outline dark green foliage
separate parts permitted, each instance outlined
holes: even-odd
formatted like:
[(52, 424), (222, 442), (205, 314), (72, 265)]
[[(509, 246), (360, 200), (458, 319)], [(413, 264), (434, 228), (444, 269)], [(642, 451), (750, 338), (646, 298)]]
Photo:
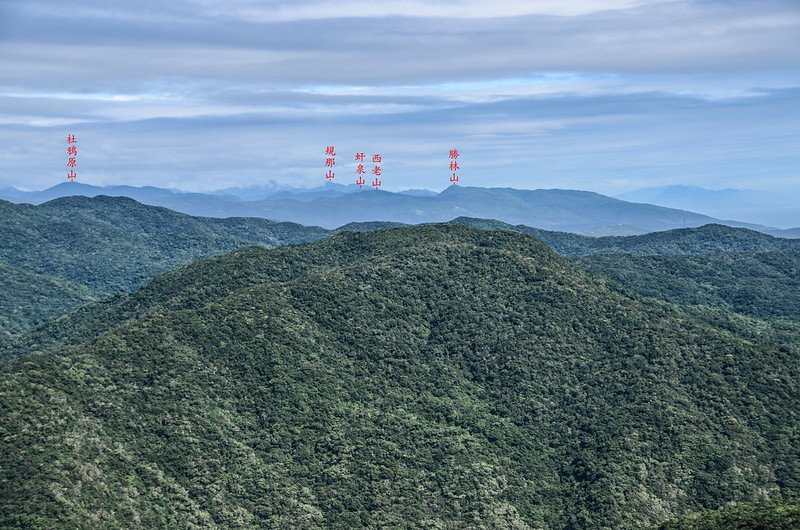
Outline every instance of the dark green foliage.
[(785, 317), (800, 318), (800, 240), (782, 239), (744, 229), (715, 225), (653, 233), (639, 236), (593, 238), (569, 233), (550, 232), (524, 226), (512, 226), (498, 221), (460, 218), (453, 222), (484, 229), (500, 229), (532, 235), (544, 241), (562, 255), (573, 257), (579, 265), (609, 278), (644, 295), (680, 304), (702, 304), (764, 318)]
[(572, 257), (598, 254), (621, 253), (635, 255), (698, 255), (727, 252), (748, 253), (785, 252), (800, 253), (800, 240), (778, 238), (762, 233), (742, 228), (736, 228), (715, 224), (709, 224), (694, 228), (684, 228), (631, 236), (616, 236), (592, 237), (570, 233), (549, 231), (522, 225), (513, 226), (499, 221), (461, 217), (454, 220), (453, 223), (485, 229), (511, 231), (526, 234), (540, 239), (552, 247), (559, 254)]
[(606, 279), (585, 272), (531, 237), (450, 225), (394, 229), (373, 233), (344, 233), (304, 247), (243, 249), (166, 273), (134, 292), (81, 310), (44, 327), (12, 345), (17, 358), (0, 365), (0, 526), (56, 528), (554, 528), (558, 529), (643, 528), (689, 512), (762, 498), (800, 495), (800, 339), (792, 323), (772, 324), (712, 309), (689, 309), (642, 298)]
[(750, 254), (732, 253), (695, 256), (634, 256), (621, 254), (597, 255), (577, 259), (577, 263), (586, 268), (602, 274), (642, 294), (681, 304), (702, 304), (726, 309), (749, 315), (766, 318), (779, 317), (800, 318), (800, 253), (756, 253)]
[[(162, 208), (143, 205), (127, 198), (98, 196), (94, 198), (72, 197), (58, 199), (39, 206), (16, 205), (0, 200), (0, 264), (14, 271), (2, 286), (0, 329), (13, 332), (29, 329), (44, 320), (76, 306), (79, 301), (120, 293), (137, 287), (157, 274), (200, 258), (255, 244), (272, 246), (313, 241), (329, 234), (321, 228), (243, 218), (217, 219), (192, 217)], [(21, 308), (8, 312), (5, 308)], [(25, 283), (22, 290), (15, 289)]]
[(13, 333), (20, 333), (28, 328), (61, 315), (90, 301), (97, 299), (97, 295), (87, 287), (61, 279), (32, 273), (4, 264), (0, 261), (0, 313), (0, 329)]
[[(38, 206), (16, 205), (0, 200), (0, 263), (14, 270), (0, 292), (0, 331), (17, 333), (28, 330), (49, 318), (59, 316), (82, 302), (128, 291), (137, 287), (159, 273), (195, 260), (250, 245), (276, 246), (314, 241), (340, 231), (372, 231), (398, 226), (390, 222), (350, 223), (334, 231), (252, 218), (221, 219), (192, 217), (161, 208), (144, 205), (123, 197), (65, 197)], [(701, 254), (718, 251), (798, 252), (800, 241), (778, 239), (757, 232), (714, 225), (640, 236), (595, 238), (477, 219), (460, 218), (453, 222), (484, 228), (518, 231), (542, 239), (564, 256), (617, 252), (646, 255), (677, 254)], [(27, 273), (23, 289), (20, 273)]]
[(660, 526), (658, 530), (797, 530), (800, 526), (800, 501), (793, 499), (793, 500), (750, 503), (728, 507), (719, 510), (704, 512), (671, 521)]
[(292, 224), (240, 218), (218, 219), (192, 217), (161, 208), (145, 206), (127, 198), (99, 196), (94, 198), (72, 197), (58, 199), (36, 207), (4, 203), (6, 209), (16, 209), (15, 215), (1, 229), (0, 261), (40, 274), (56, 276), (112, 293), (133, 288), (160, 272), (205, 256), (224, 252), (250, 244), (257, 243), (273, 246), (315, 240), (326, 235), (327, 231)]

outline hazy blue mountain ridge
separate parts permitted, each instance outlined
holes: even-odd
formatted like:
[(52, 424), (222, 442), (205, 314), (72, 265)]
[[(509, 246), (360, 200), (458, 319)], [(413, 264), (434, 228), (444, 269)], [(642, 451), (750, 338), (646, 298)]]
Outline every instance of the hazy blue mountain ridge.
[[(154, 188), (109, 187), (107, 195), (125, 195), (147, 204), (162, 206), (190, 215), (213, 217), (254, 217), (334, 228), (352, 222), (386, 221), (413, 224), (448, 221), (459, 216), (494, 219), (513, 224), (521, 224), (548, 230), (573, 232), (591, 235), (629, 235), (715, 223), (749, 228), (781, 236), (795, 236), (795, 232), (783, 233), (778, 229), (730, 220), (721, 220), (693, 212), (623, 201), (591, 192), (572, 190), (519, 190), (508, 188), (480, 188), (452, 186), (437, 194), (409, 191), (396, 193), (370, 190), (359, 190), (354, 186), (332, 184), (311, 190), (271, 190), (268, 196), (258, 200), (245, 200), (238, 196), (176, 192)], [(9, 197), (14, 202), (40, 203), (62, 194), (98, 195), (106, 189), (75, 183), (64, 183), (48, 190)]]
[(723, 219), (736, 219), (742, 221), (786, 228), (797, 226), (800, 219), (800, 190), (786, 190), (776, 191), (729, 189), (711, 190), (694, 186), (678, 185), (670, 185), (636, 190), (617, 195), (616, 198), (633, 202), (646, 203), (673, 208), (689, 210)]

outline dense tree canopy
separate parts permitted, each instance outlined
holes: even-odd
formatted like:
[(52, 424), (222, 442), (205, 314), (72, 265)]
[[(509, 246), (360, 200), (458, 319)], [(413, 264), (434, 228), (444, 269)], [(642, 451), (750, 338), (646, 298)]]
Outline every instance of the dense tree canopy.
[(0, 369), (0, 526), (101, 528), (400, 527), (427, 528), (642, 528), (699, 510), (762, 499), (800, 496), (800, 377), (800, 336), (790, 323), (762, 321), (712, 308), (687, 308), (643, 297), (560, 257), (541, 242), (524, 235), (439, 225), (366, 233), (345, 233), (305, 246), (242, 249), (165, 273), (135, 292), (79, 310), (13, 342)]
[[(372, 231), (398, 226), (387, 222), (351, 223), (335, 230), (250, 218), (215, 219), (189, 216), (158, 207), (144, 205), (124, 197), (66, 197), (35, 206), (0, 202), (0, 288), (0, 334), (25, 332), (50, 319), (64, 314), (90, 301), (133, 290), (160, 273), (192, 261), (251, 245), (276, 246), (311, 242), (342, 231)], [(453, 222), (488, 229), (515, 231), (538, 237), (564, 256), (622, 253), (628, 255), (702, 255), (712, 253), (800, 253), (800, 240), (779, 239), (761, 233), (718, 225), (626, 237), (591, 237), (519, 226), (488, 220), (460, 218)], [(633, 282), (626, 276), (626, 285), (649, 295), (666, 295), (668, 289), (641, 284), (649, 279), (646, 273)], [(635, 262), (623, 259), (607, 270), (614, 273), (617, 268), (628, 273), (636, 269)], [(677, 281), (679, 289), (693, 289), (684, 280), (661, 274), (659, 281), (671, 285)], [(738, 306), (718, 297), (706, 296), (706, 302), (735, 310)], [(691, 267), (688, 259), (680, 265), (688, 271)], [(769, 288), (779, 288), (784, 282), (772, 282)], [(669, 301), (692, 302), (665, 296)], [(747, 313), (761, 315), (765, 311), (754, 310)], [(622, 281), (622, 274), (613, 277)]]

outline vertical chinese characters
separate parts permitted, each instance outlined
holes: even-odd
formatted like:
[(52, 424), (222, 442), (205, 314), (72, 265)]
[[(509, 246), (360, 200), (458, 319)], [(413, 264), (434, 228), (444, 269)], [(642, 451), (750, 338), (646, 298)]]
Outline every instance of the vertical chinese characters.
[(365, 172), (364, 165), (365, 157), (365, 153), (361, 152), (355, 154), (355, 161), (358, 162), (356, 169), (357, 178), (355, 182), (359, 187), (361, 189), (366, 182), (363, 177)]
[(381, 166), (379, 165), (382, 161), (382, 158), (380, 154), (374, 154), (371, 161), (375, 164), (372, 171), (372, 174), (375, 175), (375, 179), (373, 180), (372, 185), (377, 191), (382, 184), (382, 183), (379, 177), (381, 176)]
[(460, 154), (458, 149), (450, 149), (449, 156), (449, 168), (451, 172), (450, 182), (455, 186), (459, 180), (457, 172), (460, 168), (458, 161)]
[(75, 170), (77, 166), (77, 146), (74, 144), (78, 143), (74, 134), (67, 134), (67, 153), (68, 157), (67, 161), (67, 165), (70, 169), (67, 175), (68, 181), (73, 181), (77, 178), (77, 174)]
[(325, 167), (329, 169), (325, 175), (326, 180), (330, 180), (334, 179), (334, 173), (332, 169), (335, 164), (335, 157), (336, 155), (334, 146), (327, 146), (325, 150)]

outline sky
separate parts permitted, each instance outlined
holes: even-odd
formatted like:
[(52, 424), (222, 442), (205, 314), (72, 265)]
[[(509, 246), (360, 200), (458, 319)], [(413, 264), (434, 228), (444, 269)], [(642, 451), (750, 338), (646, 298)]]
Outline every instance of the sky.
[(449, 149), (458, 148), (461, 185), (585, 189), (611, 195), (639, 188), (675, 184), (720, 188), (779, 190), (800, 188), (800, 1), (678, 0), (493, 0), (318, 1), (186, 0), (155, 2), (0, 0), (0, 185), (39, 190), (67, 180), (67, 134), (77, 136), (77, 180), (91, 184), (153, 185), (195, 191), (270, 184), (311, 187), (325, 182), (325, 146), (336, 146), (335, 183), (350, 184), (355, 178), (355, 152), (381, 153), (384, 189), (413, 188), (444, 189), (449, 183)]

